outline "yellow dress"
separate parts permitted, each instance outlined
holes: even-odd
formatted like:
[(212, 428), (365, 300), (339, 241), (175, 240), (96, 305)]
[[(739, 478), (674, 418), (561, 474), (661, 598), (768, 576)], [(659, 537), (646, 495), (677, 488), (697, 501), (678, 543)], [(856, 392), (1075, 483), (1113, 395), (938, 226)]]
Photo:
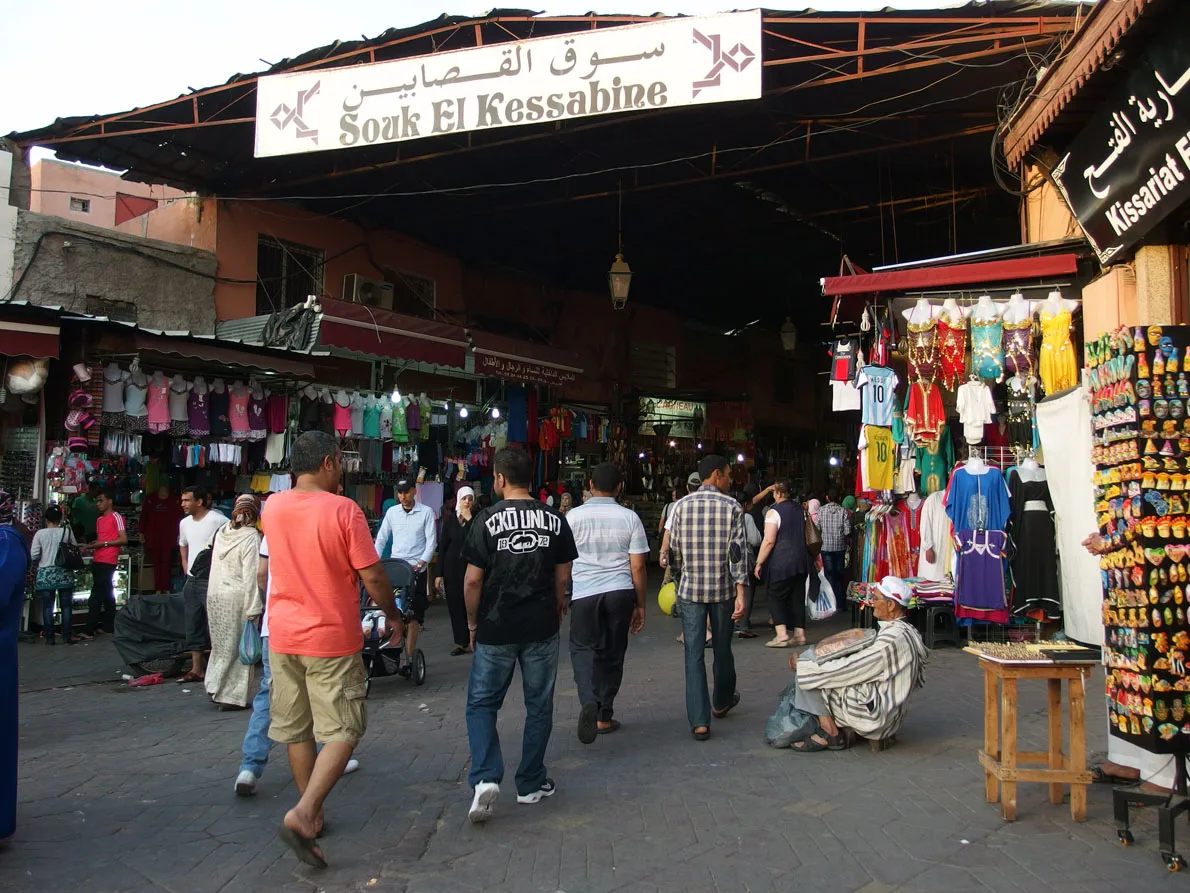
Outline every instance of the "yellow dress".
[(1071, 313), (1064, 309), (1054, 315), (1048, 314), (1043, 310), (1040, 315), (1042, 338), (1039, 367), (1039, 372), (1044, 389), (1047, 396), (1077, 385), (1077, 367), (1074, 348), (1070, 336)]

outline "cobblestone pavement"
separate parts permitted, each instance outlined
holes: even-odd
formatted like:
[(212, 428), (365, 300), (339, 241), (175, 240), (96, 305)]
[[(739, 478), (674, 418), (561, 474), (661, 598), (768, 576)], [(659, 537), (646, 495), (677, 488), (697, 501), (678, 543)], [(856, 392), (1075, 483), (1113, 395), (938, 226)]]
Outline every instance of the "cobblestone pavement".
[[(897, 747), (878, 755), (864, 747), (841, 753), (799, 754), (767, 748), (762, 729), (788, 676), (786, 651), (763, 648), (761, 639), (736, 642), (742, 704), (729, 718), (715, 723), (709, 743), (694, 742), (685, 724), (677, 623), (653, 611), (645, 631), (631, 645), (618, 711), (623, 730), (584, 748), (574, 734), (578, 705), (567, 660), (560, 667), (555, 730), (547, 762), (559, 794), (534, 806), (518, 806), (512, 784), (523, 710), (515, 685), (500, 724), (510, 765), (496, 816), (487, 826), (470, 826), (464, 705), (468, 657), (450, 658), (445, 608), (433, 605), (424, 639), (429, 679), (421, 689), (398, 677), (375, 681), (369, 702), (370, 728), (357, 754), (364, 768), (341, 782), (328, 802), (325, 850), (333, 867), (321, 872), (301, 866), (274, 837), (278, 822), (296, 797), (283, 754), (278, 749), (254, 799), (236, 799), (232, 790), (247, 713), (217, 713), (196, 685), (128, 689), (110, 640), (69, 648), (19, 645), (22, 670), (20, 806), (16, 839), (0, 852), (0, 886), (22, 891), (375, 891), (379, 893), (498, 891), (827, 891), (1122, 891), (1162, 888), (1185, 881), (1166, 872), (1157, 854), (1153, 811), (1137, 813), (1135, 847), (1122, 850), (1115, 841), (1108, 788), (1092, 786), (1088, 823), (1072, 824), (1068, 808), (1049, 805), (1044, 785), (1020, 785), (1018, 822), (1002, 823), (998, 808), (985, 803), (976, 753), (981, 741), (982, 689), (973, 657), (950, 650), (936, 651)], [(1043, 749), (1043, 687), (1022, 685), (1022, 748)], [(1092, 695), (1088, 703), (1089, 749), (1102, 751), (1107, 743), (1102, 701)], [(838, 626), (812, 630), (813, 639)]]

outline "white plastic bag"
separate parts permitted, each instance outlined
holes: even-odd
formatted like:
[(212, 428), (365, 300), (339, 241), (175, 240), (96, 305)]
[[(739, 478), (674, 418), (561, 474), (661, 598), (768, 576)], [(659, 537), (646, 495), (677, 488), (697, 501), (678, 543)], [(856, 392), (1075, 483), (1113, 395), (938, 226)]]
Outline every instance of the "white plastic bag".
[(838, 610), (835, 595), (823, 572), (818, 570), (819, 585), (819, 593), (817, 599), (811, 599), (810, 594), (811, 589), (809, 576), (807, 580), (806, 605), (809, 619), (815, 621), (822, 621), (834, 616)]

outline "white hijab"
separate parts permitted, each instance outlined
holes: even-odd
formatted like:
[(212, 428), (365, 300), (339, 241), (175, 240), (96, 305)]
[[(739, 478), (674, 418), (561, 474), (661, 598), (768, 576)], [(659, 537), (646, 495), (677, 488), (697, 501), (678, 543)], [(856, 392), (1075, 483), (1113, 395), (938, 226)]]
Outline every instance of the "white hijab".
[(460, 523), (463, 519), (460, 510), (462, 499), (467, 496), (475, 497), (474, 489), (468, 486), (463, 486), (455, 493), (456, 505), (456, 514), (460, 521)]

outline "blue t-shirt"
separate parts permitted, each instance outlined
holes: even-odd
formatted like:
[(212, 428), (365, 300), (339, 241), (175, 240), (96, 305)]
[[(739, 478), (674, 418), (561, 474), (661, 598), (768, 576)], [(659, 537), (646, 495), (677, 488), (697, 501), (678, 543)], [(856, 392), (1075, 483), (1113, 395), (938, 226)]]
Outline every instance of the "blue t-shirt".
[(857, 380), (857, 387), (861, 390), (862, 402), (862, 424), (891, 428), (893, 423), (896, 400), (895, 390), (899, 380), (895, 372), (887, 367), (869, 365), (863, 367)]

